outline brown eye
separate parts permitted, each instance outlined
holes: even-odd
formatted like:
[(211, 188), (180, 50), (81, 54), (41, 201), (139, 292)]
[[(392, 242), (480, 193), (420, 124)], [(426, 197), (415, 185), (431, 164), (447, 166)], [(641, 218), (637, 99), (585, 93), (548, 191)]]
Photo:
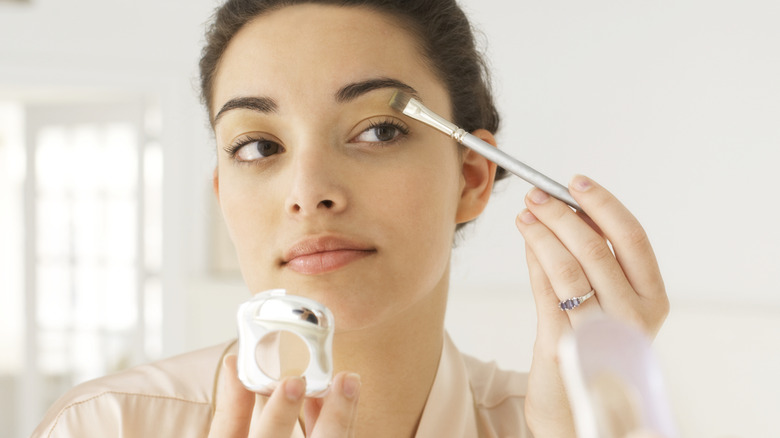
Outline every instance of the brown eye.
[(273, 155), (283, 151), (282, 147), (276, 142), (265, 140), (256, 140), (248, 143), (240, 147), (236, 154), (239, 160), (244, 161), (252, 161)]
[(376, 138), (380, 141), (389, 141), (395, 138), (398, 131), (397, 128), (390, 126), (380, 126), (374, 128)]
[(367, 143), (390, 143), (409, 132), (403, 128), (392, 123), (382, 123), (380, 124), (373, 125), (358, 135), (353, 141)]
[(256, 148), (260, 155), (266, 157), (278, 153), (280, 147), (278, 143), (266, 141), (257, 141), (256, 144)]

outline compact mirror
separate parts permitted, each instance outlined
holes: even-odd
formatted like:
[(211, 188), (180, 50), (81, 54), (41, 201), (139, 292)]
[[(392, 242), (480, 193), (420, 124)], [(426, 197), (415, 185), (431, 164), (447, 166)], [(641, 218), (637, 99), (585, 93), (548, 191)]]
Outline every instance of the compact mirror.
[(270, 395), (284, 377), (292, 375), (302, 375), (307, 383), (306, 397), (321, 397), (325, 395), (332, 379), (332, 345), (334, 326), (333, 315), (325, 306), (311, 299), (287, 294), (285, 290), (277, 289), (257, 294), (239, 307), (237, 318), (239, 334), (238, 375), (244, 386), (253, 391), (265, 395)]

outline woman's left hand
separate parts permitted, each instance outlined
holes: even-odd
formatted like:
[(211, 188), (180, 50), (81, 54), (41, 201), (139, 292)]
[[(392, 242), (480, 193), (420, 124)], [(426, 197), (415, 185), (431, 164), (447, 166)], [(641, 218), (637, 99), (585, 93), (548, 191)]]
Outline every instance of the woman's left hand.
[[(655, 256), (645, 232), (634, 216), (608, 191), (586, 177), (576, 175), (568, 189), (588, 216), (575, 212), (562, 202), (535, 188), (526, 197), (527, 209), (518, 215), (516, 223), (526, 242), (527, 262), (537, 310), (538, 325), (525, 408), (528, 425), (536, 438), (574, 436), (574, 428), (568, 402), (558, 368), (558, 343), (562, 335), (595, 314), (602, 312), (639, 327), (651, 338), (658, 332), (669, 311), (669, 303)], [(560, 311), (559, 302), (588, 294), (593, 289), (596, 294), (576, 308), (566, 311)]]

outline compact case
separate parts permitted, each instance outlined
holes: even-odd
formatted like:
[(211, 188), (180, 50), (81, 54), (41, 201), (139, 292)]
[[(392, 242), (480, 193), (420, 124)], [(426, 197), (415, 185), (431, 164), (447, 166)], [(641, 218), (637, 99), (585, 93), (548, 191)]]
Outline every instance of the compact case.
[(239, 346), (237, 367), (239, 380), (250, 390), (265, 395), (270, 395), (280, 382), (264, 372), (258, 363), (256, 353), (260, 342), (268, 335), (284, 331), (292, 332), (301, 338), (308, 347), (310, 360), (303, 376), (306, 382), (306, 397), (321, 397), (325, 395), (330, 385), (333, 373), (332, 346), (334, 327), (334, 319), (330, 310), (316, 301), (303, 297), (287, 294), (284, 289), (276, 289), (257, 294), (240, 306), (237, 314), (239, 337)]

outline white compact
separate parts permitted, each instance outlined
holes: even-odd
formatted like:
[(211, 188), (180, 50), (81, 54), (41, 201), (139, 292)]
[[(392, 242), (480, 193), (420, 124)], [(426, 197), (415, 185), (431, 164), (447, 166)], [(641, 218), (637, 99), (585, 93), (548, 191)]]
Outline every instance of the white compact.
[(668, 438), (679, 437), (668, 400), (660, 367), (646, 335), (634, 327), (614, 319), (600, 317), (586, 322), (562, 338), (559, 345), (560, 371), (569, 397), (578, 438), (622, 437), (635, 430), (652, 431)]
[(263, 339), (276, 333), (291, 332), (301, 338), (308, 348), (310, 360), (302, 376), (306, 379), (306, 397), (323, 397), (331, 384), (333, 371), (332, 346), (334, 327), (334, 318), (329, 309), (316, 301), (307, 298), (287, 294), (282, 288), (256, 294), (240, 306), (237, 314), (239, 337), (237, 370), (239, 379), (250, 390), (265, 395), (270, 395), (279, 384), (279, 380), (266, 374), (258, 362), (257, 355), (258, 346)]

